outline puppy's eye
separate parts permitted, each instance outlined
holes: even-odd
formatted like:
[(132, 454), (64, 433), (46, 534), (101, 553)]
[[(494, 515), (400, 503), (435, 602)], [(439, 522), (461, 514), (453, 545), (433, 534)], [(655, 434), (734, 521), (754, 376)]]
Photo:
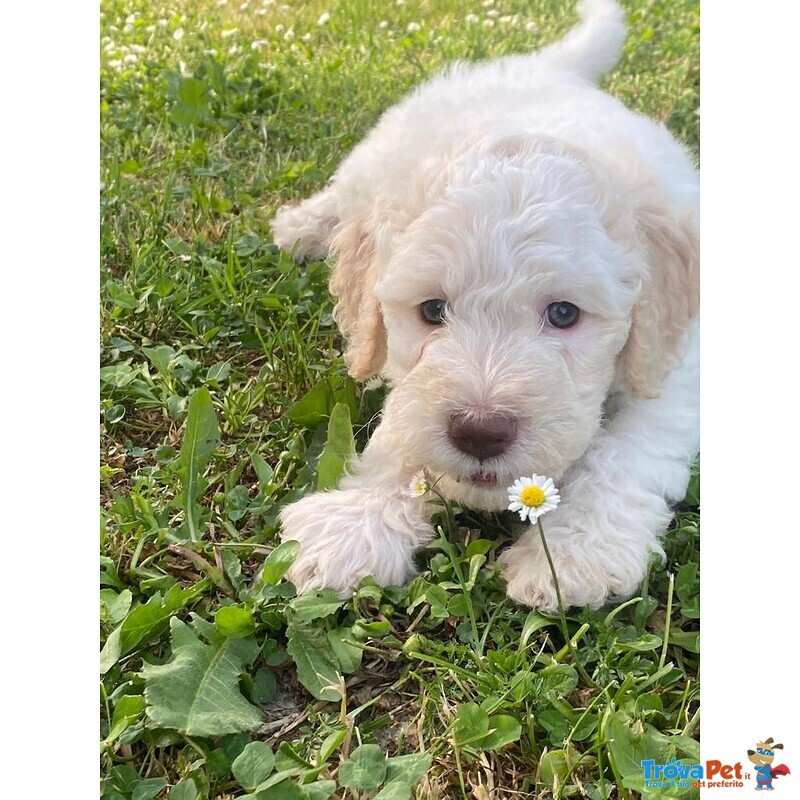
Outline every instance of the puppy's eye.
[(439, 299), (433, 299), (423, 302), (420, 306), (420, 314), (425, 322), (432, 325), (439, 325), (443, 324), (447, 305), (445, 300)]
[(572, 327), (578, 322), (580, 315), (580, 309), (575, 305), (569, 302), (563, 301), (559, 301), (550, 304), (546, 310), (546, 318), (550, 325), (556, 328), (562, 329)]

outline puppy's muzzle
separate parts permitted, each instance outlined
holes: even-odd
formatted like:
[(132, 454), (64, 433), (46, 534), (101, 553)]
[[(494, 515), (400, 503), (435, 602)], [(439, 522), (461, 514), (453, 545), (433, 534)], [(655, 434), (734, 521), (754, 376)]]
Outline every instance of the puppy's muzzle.
[(499, 413), (489, 413), (478, 416), (470, 414), (459, 413), (451, 416), (448, 427), (448, 435), (451, 442), (458, 450), (474, 457), (481, 461), (502, 455), (516, 439), (517, 423), (515, 418)]

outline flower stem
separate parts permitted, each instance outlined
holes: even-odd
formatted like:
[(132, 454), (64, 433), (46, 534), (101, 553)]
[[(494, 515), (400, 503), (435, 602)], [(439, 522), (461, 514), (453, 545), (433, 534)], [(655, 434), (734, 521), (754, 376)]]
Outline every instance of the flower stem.
[(543, 548), (546, 556), (553, 580), (557, 599), (559, 613), (560, 625), (566, 644), (572, 653), (576, 668), (581, 676), (588, 686), (595, 687), (595, 683), (590, 677), (578, 659), (575, 644), (569, 634), (566, 617), (557, 575), (547, 542), (540, 516), (537, 523)]

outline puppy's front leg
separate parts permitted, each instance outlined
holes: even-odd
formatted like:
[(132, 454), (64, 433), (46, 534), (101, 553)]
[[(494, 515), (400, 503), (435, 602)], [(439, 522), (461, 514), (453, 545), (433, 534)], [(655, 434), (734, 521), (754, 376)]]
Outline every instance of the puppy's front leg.
[[(565, 606), (600, 606), (608, 600), (625, 598), (633, 594), (644, 577), (650, 553), (663, 554), (658, 538), (666, 529), (672, 517), (671, 505), (684, 497), (698, 445), (698, 361), (696, 351), (691, 351), (682, 366), (671, 375), (658, 399), (626, 399), (605, 430), (596, 437), (584, 457), (566, 474), (561, 484), (562, 504), (542, 520)], [(557, 595), (537, 527), (533, 526), (503, 556), (509, 597), (523, 604), (549, 610), (557, 609)]]
[(433, 536), (429, 511), (423, 498), (409, 496), (408, 487), (410, 473), (397, 463), (397, 455), (385, 447), (379, 426), (362, 456), (351, 468), (351, 474), (344, 478), (339, 489), (311, 494), (285, 508), (281, 514), (282, 540), (297, 540), (300, 544), (300, 552), (287, 577), (296, 585), (299, 594), (325, 587), (333, 588), (344, 598), (369, 574), (381, 585), (401, 585), (414, 573), (413, 552)]
[(338, 195), (334, 186), (329, 186), (295, 206), (281, 206), (271, 224), (274, 242), (283, 250), (292, 255), (300, 262), (316, 259), (322, 259), (328, 256), (333, 231), (338, 221)]

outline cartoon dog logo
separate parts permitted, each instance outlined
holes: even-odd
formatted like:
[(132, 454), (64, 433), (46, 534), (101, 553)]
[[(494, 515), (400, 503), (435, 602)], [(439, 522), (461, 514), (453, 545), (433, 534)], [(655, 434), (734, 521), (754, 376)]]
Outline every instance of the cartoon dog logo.
[(772, 783), (774, 778), (790, 774), (789, 768), (783, 764), (772, 767), (775, 755), (775, 750), (783, 750), (785, 746), (781, 743), (773, 744), (774, 740), (771, 736), (763, 742), (757, 742), (756, 750), (747, 750), (748, 759), (754, 764), (757, 778), (756, 790), (774, 790)]

